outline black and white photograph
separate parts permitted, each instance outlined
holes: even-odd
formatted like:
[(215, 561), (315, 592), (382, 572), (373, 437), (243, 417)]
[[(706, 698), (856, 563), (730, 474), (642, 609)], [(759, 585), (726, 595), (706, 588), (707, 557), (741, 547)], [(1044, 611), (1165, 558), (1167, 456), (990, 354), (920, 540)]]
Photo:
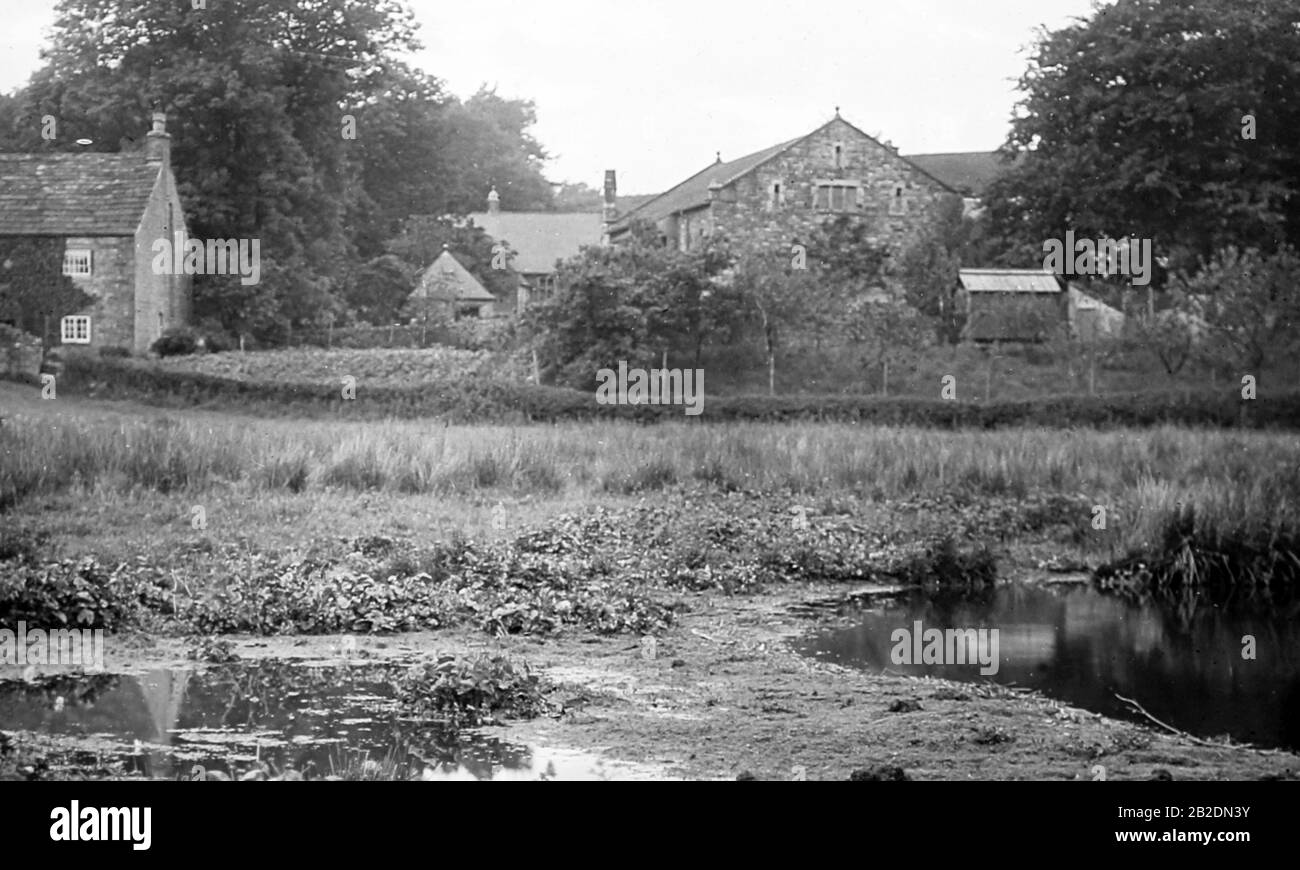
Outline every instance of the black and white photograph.
[[(813, 0), (473, 3), (444, 0), (4, 0), (0, 41), (0, 781), (78, 783), (36, 833), (47, 842), (120, 839), (149, 850), (148, 815), (115, 817), (98, 781), (1252, 781), (1300, 779), (1300, 0)], [(1221, 855), (1251, 840), (1252, 800), (1178, 801), (1171, 785), (1155, 809), (1111, 803), (1096, 839), (1205, 844)]]

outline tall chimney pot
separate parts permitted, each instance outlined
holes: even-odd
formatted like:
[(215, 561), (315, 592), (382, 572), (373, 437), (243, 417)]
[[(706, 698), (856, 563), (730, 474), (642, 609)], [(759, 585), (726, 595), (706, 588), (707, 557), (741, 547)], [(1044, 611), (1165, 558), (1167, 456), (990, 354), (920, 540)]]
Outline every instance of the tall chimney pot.
[(617, 216), (617, 196), (616, 173), (613, 169), (605, 171), (604, 182), (603, 209), (603, 218), (606, 223), (613, 222)]
[(171, 137), (166, 131), (166, 114), (162, 112), (153, 112), (152, 117), (152, 129), (146, 134), (145, 151), (146, 160), (150, 163), (159, 163), (165, 167), (169, 166), (170, 160), (170, 145)]

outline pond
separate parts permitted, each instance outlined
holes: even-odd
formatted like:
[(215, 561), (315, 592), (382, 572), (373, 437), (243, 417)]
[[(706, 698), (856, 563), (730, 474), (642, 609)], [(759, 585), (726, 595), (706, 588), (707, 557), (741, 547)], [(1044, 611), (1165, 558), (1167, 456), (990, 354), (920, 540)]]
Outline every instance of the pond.
[[(1179, 608), (1136, 603), (1082, 585), (1052, 586), (1005, 584), (973, 597), (938, 597), (915, 591), (874, 601), (853, 614), (849, 624), (823, 630), (795, 642), (799, 650), (808, 655), (863, 669), (964, 680), (987, 680), (1040, 690), (1046, 695), (1109, 716), (1146, 721), (1118, 699), (1116, 694), (1138, 701), (1153, 717), (1202, 738), (1229, 735), (1236, 741), (1300, 749), (1300, 622), (1292, 615), (1244, 616), (1205, 606)], [(998, 672), (983, 677), (974, 645), (965, 659), (977, 664), (895, 664), (893, 632), (902, 628), (915, 635), (918, 620), (926, 633), (930, 629), (998, 629)], [(1243, 659), (1243, 636), (1255, 638), (1255, 660)]]
[(260, 758), (278, 770), (291, 767), (317, 779), (346, 766), (355, 770), (369, 760), (390, 771), (396, 767), (402, 779), (613, 779), (628, 774), (607, 768), (603, 759), (575, 751), (518, 744), (488, 735), (485, 729), (459, 731), (400, 718), (389, 678), (398, 673), (391, 666), (308, 666), (293, 662), (274, 660), (194, 669), (161, 669), (138, 675), (86, 674), (46, 677), (34, 682), (0, 680), (0, 728), (88, 738), (85, 742), (122, 761), (129, 771), (157, 778), (189, 778), (195, 766), (237, 774), (252, 768)]

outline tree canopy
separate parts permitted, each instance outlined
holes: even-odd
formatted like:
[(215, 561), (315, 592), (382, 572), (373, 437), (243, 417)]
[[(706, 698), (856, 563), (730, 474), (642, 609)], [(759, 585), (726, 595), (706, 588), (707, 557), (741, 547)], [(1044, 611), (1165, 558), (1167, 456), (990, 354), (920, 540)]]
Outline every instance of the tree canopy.
[[(513, 208), (550, 208), (551, 187), (540, 171), (547, 153), (529, 132), (537, 117), (532, 102), (505, 98), (486, 88), (462, 101), (447, 93), (441, 81), (398, 60), (419, 47), (413, 15), (403, 4), (382, 0), (223, 0), (200, 9), (170, 0), (60, 0), (44, 65), (20, 92), (0, 100), (0, 151), (82, 150), (76, 139), (93, 139), (90, 150), (115, 151), (140, 147), (152, 110), (167, 111), (173, 165), (193, 236), (262, 239), (263, 281), (251, 289), (226, 276), (195, 276), (196, 316), (218, 315), (228, 327), (272, 339), (285, 330), (317, 321), (322, 311), (346, 315), (359, 308), (373, 313), (387, 304), (350, 305), (358, 291), (350, 272), (384, 254), (385, 244), (412, 214), (463, 214), (480, 208), (492, 183)], [(56, 119), (56, 138), (41, 138), (43, 117)]]
[(1072, 228), (1079, 237), (1149, 237), (1171, 271), (1192, 266), (1230, 245), (1272, 247), (1300, 242), (1300, 51), (1300, 0), (1118, 0), (1059, 30), (1042, 33), (1020, 84), (1023, 94), (1002, 153), (1018, 159), (989, 189), (989, 221), (1004, 265), (1030, 266), (1042, 263), (1042, 242)]

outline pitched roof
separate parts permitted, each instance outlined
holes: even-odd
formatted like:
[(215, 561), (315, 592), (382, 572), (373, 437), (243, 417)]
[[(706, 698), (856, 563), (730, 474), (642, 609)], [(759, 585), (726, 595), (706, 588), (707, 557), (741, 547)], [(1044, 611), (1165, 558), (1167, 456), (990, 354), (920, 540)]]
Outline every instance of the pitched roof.
[(946, 153), (909, 155), (907, 159), (956, 190), (971, 196), (982, 196), (989, 183), (1006, 168), (995, 152), (963, 152), (959, 153)]
[(656, 221), (674, 213), (705, 205), (709, 202), (709, 187), (715, 182), (723, 185), (747, 173), (759, 165), (805, 137), (799, 137), (728, 162), (716, 162), (688, 178), (684, 181), (644, 203), (634, 210), (622, 214), (615, 226), (624, 226), (633, 218)]
[(495, 213), (472, 213), (467, 217), (495, 240), (507, 243), (517, 254), (511, 265), (515, 271), (524, 274), (549, 273), (554, 272), (556, 262), (576, 255), (582, 246), (600, 244), (604, 229), (603, 216), (599, 213), (514, 212), (503, 211)]
[(619, 194), (616, 201), (619, 214), (626, 215), (659, 196), (659, 192), (650, 194), (630, 195)]
[(161, 170), (161, 164), (147, 162), (141, 153), (48, 153), (44, 154), (0, 153), (0, 235), (101, 236), (133, 235), (140, 222), (150, 195)]
[(416, 288), (412, 291), (411, 296), (423, 298), (429, 295), (445, 298), (446, 290), (440, 285), (440, 281), (447, 282), (447, 286), (456, 288), (455, 302), (493, 302), (497, 299), (458, 261), (450, 251), (445, 248), (431, 265), (424, 271)]
[(1054, 273), (1042, 270), (1006, 269), (959, 269), (959, 281), (965, 290), (974, 292), (1060, 293), (1061, 288)]
[(901, 155), (836, 114), (834, 119), (801, 136), (728, 162), (716, 162), (634, 210), (623, 214), (614, 226), (621, 230), (633, 219), (656, 221), (675, 213), (706, 205), (709, 201), (709, 187), (716, 182), (724, 186), (747, 174), (792, 146), (809, 138), (836, 121), (842, 122), (861, 135), (869, 139), (945, 187), (952, 187), (947, 181), (931, 173), (924, 167)]

